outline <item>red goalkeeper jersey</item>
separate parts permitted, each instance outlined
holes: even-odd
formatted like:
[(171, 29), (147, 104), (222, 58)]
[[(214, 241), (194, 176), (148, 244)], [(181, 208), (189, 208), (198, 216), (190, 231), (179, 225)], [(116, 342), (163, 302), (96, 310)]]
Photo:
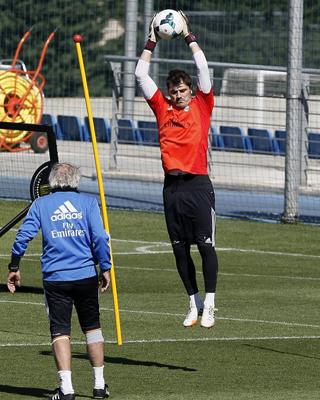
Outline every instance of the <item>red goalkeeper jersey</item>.
[(186, 108), (182, 109), (175, 108), (159, 89), (158, 89), (152, 98), (147, 100), (156, 117), (158, 126), (161, 155), (163, 168), (166, 173), (171, 170), (180, 170), (191, 174), (208, 175), (207, 157), (208, 141), (208, 135), (210, 124), (211, 113), (214, 106), (214, 101), (213, 90), (206, 94), (198, 90)]

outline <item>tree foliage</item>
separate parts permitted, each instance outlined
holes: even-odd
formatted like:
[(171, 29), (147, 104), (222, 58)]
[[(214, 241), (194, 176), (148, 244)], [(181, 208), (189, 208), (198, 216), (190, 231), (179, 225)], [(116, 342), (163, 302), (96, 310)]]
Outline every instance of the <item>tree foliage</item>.
[(123, 38), (103, 43), (103, 29), (110, 18), (117, 18), (123, 23), (124, 7), (118, 2), (117, 14), (113, 15), (114, 2), (105, 0), (101, 1), (89, 0), (76, 1), (68, 0), (35, 0), (20, 0), (16, 2), (6, 2), (2, 0), (0, 8), (0, 32), (2, 45), (0, 59), (12, 58), (19, 41), (25, 32), (33, 26), (31, 35), (22, 48), (20, 57), (26, 65), (28, 70), (33, 70), (37, 68), (43, 46), (50, 32), (57, 30), (54, 38), (48, 48), (45, 58), (42, 71), (47, 81), (45, 89), (46, 95), (55, 97), (64, 96), (74, 96), (81, 95), (82, 89), (77, 57), (74, 43), (72, 38), (75, 33), (83, 35), (82, 49), (90, 88), (93, 95), (103, 95), (105, 90), (105, 70), (103, 55), (107, 52), (123, 53)]
[[(1, 40), (0, 59), (12, 58), (19, 40), (28, 29), (33, 26), (32, 34), (23, 47), (20, 56), (30, 71), (37, 67), (43, 45), (50, 32), (57, 29), (54, 39), (50, 44), (44, 62), (42, 72), (46, 79), (45, 94), (50, 97), (71, 96), (82, 96), (82, 88), (77, 58), (72, 36), (76, 33), (82, 34), (84, 38), (82, 46), (91, 96), (104, 96), (111, 93), (108, 88), (108, 71), (103, 56), (107, 54), (124, 55), (125, 0), (112, 1), (105, 0), (21, 0), (14, 2), (0, 0), (0, 34)], [(251, 64), (286, 66), (287, 61), (288, 19), (288, 0), (203, 0), (199, 1), (183, 0), (176, 1), (154, 0), (154, 7), (156, 11), (167, 8), (182, 9), (189, 15), (191, 27), (198, 37), (209, 61)], [(315, 0), (304, 0), (304, 67), (317, 68), (319, 64), (318, 44), (320, 39), (319, 2)], [(190, 59), (190, 54), (186, 46), (181, 45), (181, 41), (179, 40), (159, 44), (160, 56), (167, 58)], [(145, 40), (143, 14), (144, 1), (140, 0), (139, 5), (137, 54), (139, 54)], [(111, 38), (106, 31), (106, 27), (111, 20), (116, 20), (119, 28), (119, 36)]]

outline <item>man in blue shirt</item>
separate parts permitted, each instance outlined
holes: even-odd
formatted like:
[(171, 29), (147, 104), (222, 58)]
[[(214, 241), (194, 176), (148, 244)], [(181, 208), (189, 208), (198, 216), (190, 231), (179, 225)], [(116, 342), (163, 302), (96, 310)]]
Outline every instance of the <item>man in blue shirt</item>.
[(74, 400), (75, 396), (71, 376), (71, 347), (70, 340), (72, 307), (75, 306), (81, 328), (86, 337), (88, 357), (93, 368), (94, 379), (93, 398), (105, 398), (109, 397), (108, 387), (104, 379), (104, 341), (100, 323), (98, 293), (99, 281), (96, 264), (100, 267), (101, 292), (105, 292), (109, 288), (111, 263), (110, 256), (109, 235), (105, 232), (102, 222), (99, 207), (96, 199), (87, 195), (79, 193), (77, 189), (80, 181), (80, 170), (71, 164), (59, 163), (53, 166), (49, 176), (49, 183), (52, 190), (52, 194), (36, 199), (33, 203), (23, 223), (18, 232), (12, 248), (11, 261), (8, 268), (7, 286), (10, 292), (14, 293), (21, 280), (19, 268), (20, 259), (24, 254), (30, 241), (42, 230), (43, 253), (41, 257), (44, 290), (52, 340), (52, 346), (58, 372), (60, 384), (51, 400)]

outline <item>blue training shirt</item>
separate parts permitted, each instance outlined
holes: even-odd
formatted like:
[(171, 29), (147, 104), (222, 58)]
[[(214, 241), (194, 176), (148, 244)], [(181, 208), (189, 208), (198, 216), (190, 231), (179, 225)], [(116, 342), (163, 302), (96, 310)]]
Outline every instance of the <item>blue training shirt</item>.
[(42, 230), (43, 250), (41, 260), (43, 279), (47, 281), (71, 281), (84, 279), (97, 275), (95, 264), (99, 263), (100, 269), (104, 271), (111, 269), (109, 236), (104, 229), (98, 204), (96, 198), (74, 191), (58, 191), (35, 200), (31, 206), (27, 215), (17, 234), (12, 250), (12, 254), (19, 257), (23, 256), (29, 243), (37, 234), (40, 229)]

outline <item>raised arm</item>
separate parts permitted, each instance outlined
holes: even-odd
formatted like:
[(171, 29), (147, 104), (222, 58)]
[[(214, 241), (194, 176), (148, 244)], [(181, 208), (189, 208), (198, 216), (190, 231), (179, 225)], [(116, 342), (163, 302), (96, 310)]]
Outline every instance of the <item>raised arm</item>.
[(141, 55), (136, 67), (135, 72), (135, 76), (145, 98), (150, 100), (156, 92), (158, 88), (156, 84), (152, 79), (149, 74), (149, 70), (151, 61), (152, 53), (156, 46), (157, 42), (160, 38), (156, 36), (153, 26), (153, 18), (150, 23), (149, 27), (149, 31), (148, 40)]
[(204, 93), (209, 93), (212, 87), (207, 61), (205, 56), (203, 52), (197, 42), (195, 35), (191, 32), (188, 19), (184, 13), (180, 10), (179, 12), (184, 20), (184, 25), (182, 33), (186, 42), (189, 46), (192, 52), (194, 60), (196, 65), (197, 71), (197, 85), (199, 89)]

